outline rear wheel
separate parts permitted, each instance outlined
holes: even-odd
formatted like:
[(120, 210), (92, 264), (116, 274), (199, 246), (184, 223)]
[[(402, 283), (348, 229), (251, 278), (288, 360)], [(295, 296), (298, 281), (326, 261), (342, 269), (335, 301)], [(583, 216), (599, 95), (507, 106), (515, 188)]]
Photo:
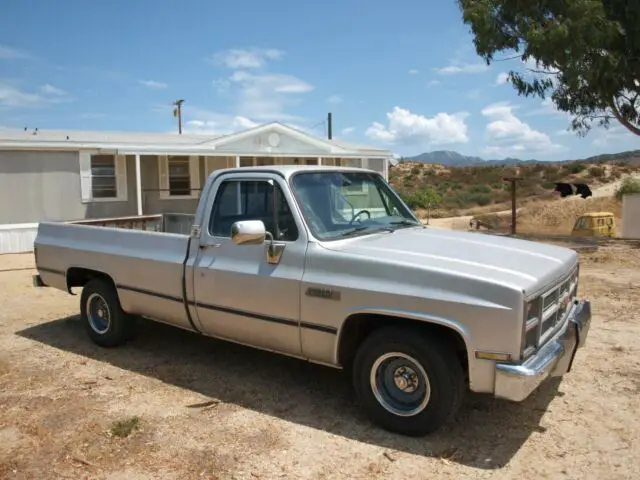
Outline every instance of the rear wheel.
[(355, 390), (366, 412), (372, 420), (386, 430), (410, 436), (423, 436), (436, 430), (453, 417), (459, 408), (466, 388), (464, 372), (457, 356), (452, 348), (433, 339), (419, 331), (395, 328), (385, 328), (374, 332), (364, 341), (357, 352), (353, 367), (353, 379)]
[(131, 338), (133, 330), (133, 317), (122, 310), (116, 290), (112, 283), (100, 278), (89, 280), (82, 291), (80, 302), (81, 317), (90, 338), (97, 344), (104, 347), (113, 347), (121, 345)]

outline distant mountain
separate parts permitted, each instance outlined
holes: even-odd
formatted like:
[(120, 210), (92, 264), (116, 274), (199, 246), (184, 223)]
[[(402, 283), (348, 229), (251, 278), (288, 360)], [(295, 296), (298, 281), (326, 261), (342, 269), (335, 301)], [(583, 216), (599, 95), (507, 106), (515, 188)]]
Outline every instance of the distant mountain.
[(438, 164), (453, 167), (482, 166), (480, 165), (508, 165), (521, 164), (544, 163), (565, 163), (571, 161), (581, 161), (587, 163), (596, 163), (610, 161), (621, 161), (636, 164), (640, 163), (640, 150), (628, 151), (615, 154), (606, 154), (594, 156), (583, 159), (579, 159), (545, 162), (535, 159), (523, 160), (516, 158), (507, 158), (499, 160), (495, 159), (486, 160), (480, 157), (470, 156), (466, 156), (454, 151), (441, 150), (437, 151), (427, 152), (411, 157), (402, 157), (401, 161), (418, 162), (429, 164)]

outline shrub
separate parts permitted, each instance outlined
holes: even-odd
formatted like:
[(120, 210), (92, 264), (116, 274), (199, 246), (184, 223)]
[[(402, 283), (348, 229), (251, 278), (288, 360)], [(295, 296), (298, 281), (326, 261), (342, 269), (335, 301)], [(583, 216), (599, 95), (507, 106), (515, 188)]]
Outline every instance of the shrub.
[(640, 179), (635, 178), (631, 177), (626, 177), (622, 182), (619, 188), (615, 191), (615, 196), (618, 201), (621, 201), (624, 195), (636, 194), (640, 194)]
[(476, 204), (480, 206), (484, 206), (490, 204), (492, 199), (490, 194), (485, 193), (472, 193), (469, 197), (469, 201)]
[(412, 167), (410, 172), (411, 172), (412, 175), (419, 175), (421, 172), (421, 167), (416, 165), (417, 166)]
[(491, 191), (490, 187), (485, 184), (474, 184), (469, 188), (469, 192), (473, 194), (477, 193), (481, 193), (486, 194), (490, 193)]
[(586, 165), (582, 163), (578, 162), (574, 163), (570, 163), (566, 165), (566, 170), (573, 174), (577, 174), (585, 170), (586, 169)]
[(597, 166), (592, 166), (589, 170), (589, 175), (592, 177), (598, 178), (603, 177), (605, 172), (603, 167)]

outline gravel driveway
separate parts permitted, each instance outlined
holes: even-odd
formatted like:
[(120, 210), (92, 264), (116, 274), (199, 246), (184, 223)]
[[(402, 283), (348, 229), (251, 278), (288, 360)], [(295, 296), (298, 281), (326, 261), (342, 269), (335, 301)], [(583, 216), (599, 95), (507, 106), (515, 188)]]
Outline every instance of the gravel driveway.
[(0, 256), (0, 478), (13, 479), (240, 479), (509, 478), (637, 478), (640, 467), (640, 355), (640, 250), (629, 245), (610, 245), (582, 255), (581, 292), (593, 299), (595, 316), (586, 348), (579, 353), (572, 372), (560, 382), (548, 381), (540, 391), (522, 404), (512, 404), (477, 395), (470, 395), (455, 422), (434, 435), (417, 440), (383, 432), (364, 419), (353, 399), (348, 382), (339, 372), (284, 357), (197, 336), (162, 324), (143, 323), (135, 342), (115, 350), (100, 349), (89, 342), (78, 319), (78, 298), (48, 289), (34, 289), (30, 282), (33, 264), (31, 255)]

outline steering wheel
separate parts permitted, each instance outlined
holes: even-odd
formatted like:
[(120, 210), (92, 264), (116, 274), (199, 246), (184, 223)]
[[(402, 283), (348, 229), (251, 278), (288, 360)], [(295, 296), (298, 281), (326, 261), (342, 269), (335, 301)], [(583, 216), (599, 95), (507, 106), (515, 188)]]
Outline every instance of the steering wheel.
[(371, 217), (371, 215), (369, 211), (365, 209), (366, 210), (361, 210), (354, 215), (349, 223), (351, 225), (361, 214), (366, 213), (369, 220)]

